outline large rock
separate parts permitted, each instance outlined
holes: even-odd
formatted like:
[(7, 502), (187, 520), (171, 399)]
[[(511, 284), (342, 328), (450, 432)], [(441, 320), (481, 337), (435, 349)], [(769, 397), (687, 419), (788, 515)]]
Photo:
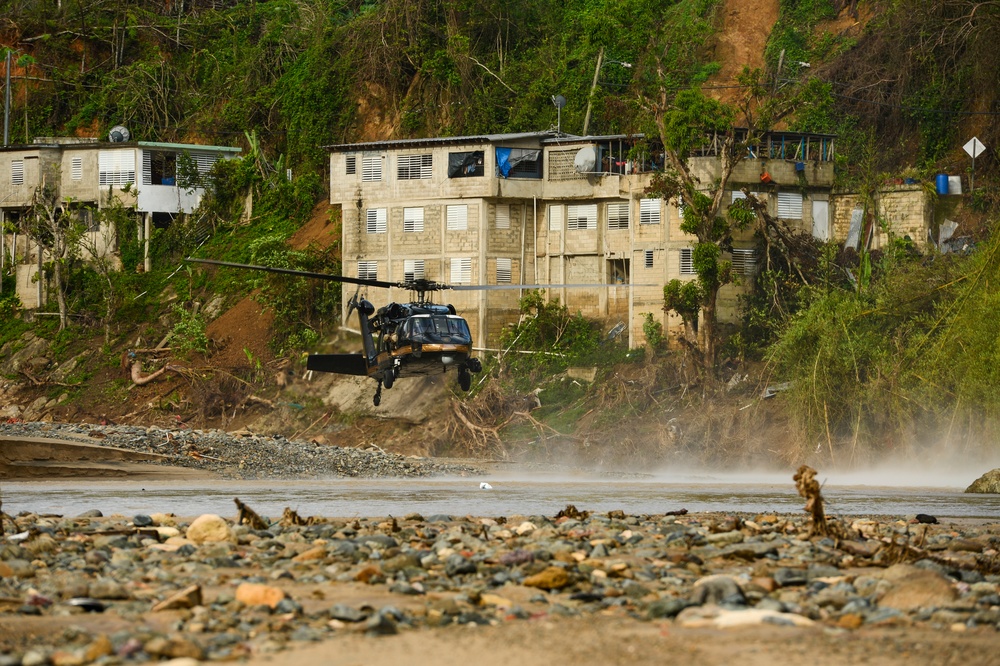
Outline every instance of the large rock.
[(523, 585), (546, 590), (553, 590), (560, 589), (569, 585), (570, 581), (569, 575), (563, 568), (552, 566), (534, 575), (528, 577), (523, 581)]
[(196, 544), (228, 541), (232, 539), (233, 533), (228, 523), (218, 515), (210, 514), (204, 514), (195, 519), (187, 529), (185, 538)]
[(892, 587), (878, 602), (879, 606), (904, 611), (911, 611), (923, 608), (941, 607), (949, 605), (958, 597), (957, 591), (949, 580), (936, 572), (904, 564), (897, 564), (887, 569), (881, 577), (892, 583)]
[(1000, 467), (985, 473), (971, 484), (964, 492), (968, 493), (1000, 494)]
[(241, 583), (237, 588), (235, 594), (235, 599), (249, 606), (267, 606), (273, 609), (278, 606), (279, 603), (286, 598), (285, 592), (279, 588), (262, 584), (250, 583)]

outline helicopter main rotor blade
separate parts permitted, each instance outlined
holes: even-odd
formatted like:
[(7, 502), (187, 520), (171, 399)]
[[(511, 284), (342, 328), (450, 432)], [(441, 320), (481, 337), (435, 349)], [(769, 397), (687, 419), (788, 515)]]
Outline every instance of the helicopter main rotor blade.
[(298, 276), (359, 285), (383, 288), (402, 287), (399, 283), (342, 276), (283, 268), (244, 264), (215, 260), (187, 257), (186, 261), (198, 263), (245, 269)]
[(503, 290), (531, 290), (554, 289), (604, 288), (613, 287), (654, 287), (658, 285), (650, 284), (608, 283), (581, 283), (577, 284), (511, 284), (489, 285), (451, 285), (446, 288), (457, 291), (480, 291)]

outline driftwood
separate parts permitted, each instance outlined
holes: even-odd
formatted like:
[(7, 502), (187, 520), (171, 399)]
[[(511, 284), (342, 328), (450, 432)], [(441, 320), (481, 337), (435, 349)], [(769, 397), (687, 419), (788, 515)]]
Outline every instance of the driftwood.
[(237, 520), (237, 524), (248, 524), (252, 529), (263, 530), (267, 529), (269, 525), (263, 518), (244, 503), (237, 498), (233, 498), (238, 509)]
[(810, 535), (831, 536), (831, 531), (826, 519), (819, 483), (815, 479), (817, 471), (806, 465), (802, 465), (793, 477), (799, 494), (806, 499), (805, 511), (811, 515)]

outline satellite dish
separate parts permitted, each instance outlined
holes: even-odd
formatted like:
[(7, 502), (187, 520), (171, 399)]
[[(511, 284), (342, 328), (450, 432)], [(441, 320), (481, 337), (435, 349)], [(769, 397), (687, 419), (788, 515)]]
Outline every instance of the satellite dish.
[(109, 135), (109, 141), (113, 143), (118, 143), (127, 142), (130, 138), (130, 132), (125, 126), (117, 125), (110, 130)]
[(594, 146), (585, 146), (578, 151), (574, 160), (574, 167), (576, 172), (581, 173), (590, 173), (594, 171), (597, 155)]
[(558, 110), (566, 106), (567, 101), (565, 97), (561, 95), (557, 95), (552, 97), (552, 101)]

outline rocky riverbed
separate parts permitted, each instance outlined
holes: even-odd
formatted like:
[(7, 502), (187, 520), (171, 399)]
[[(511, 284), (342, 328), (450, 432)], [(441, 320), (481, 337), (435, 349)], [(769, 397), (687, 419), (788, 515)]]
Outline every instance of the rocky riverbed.
[(290, 440), (280, 435), (264, 436), (245, 431), (232, 433), (227, 431), (113, 425), (67, 424), (11, 420), (0, 424), (0, 436), (16, 438), (46, 438), (96, 444), (139, 452), (167, 456), (162, 463), (210, 471), (226, 478), (241, 479), (271, 479), (341, 477), (412, 477), (479, 474), (483, 471), (475, 465), (447, 462), (437, 459), (388, 453), (373, 445), (363, 448), (351, 448), (317, 444), (301, 440)]
[(186, 663), (251, 658), (327, 641), (440, 631), (455, 624), (484, 629), (558, 621), (570, 632), (616, 620), (621, 627), (655, 624), (664, 632), (689, 628), (717, 631), (733, 626), (782, 627), (785, 642), (832, 635), (834, 643), (868, 631), (918, 630), (925, 645), (932, 635), (978, 637), (964, 652), (965, 663), (990, 663), (1000, 649), (1000, 524), (933, 524), (902, 520), (842, 519), (832, 524), (837, 537), (810, 536), (808, 521), (798, 516), (588, 514), (569, 507), (558, 515), (480, 518), (437, 515), (363, 519), (305, 518), (290, 512), (274, 524), (244, 512), (248, 524), (210, 514), (191, 519), (162, 514), (102, 517), (97, 510), (78, 517), (22, 515), (4, 523), (8, 535), (0, 543), (0, 666), (63, 666), (171, 660)]

